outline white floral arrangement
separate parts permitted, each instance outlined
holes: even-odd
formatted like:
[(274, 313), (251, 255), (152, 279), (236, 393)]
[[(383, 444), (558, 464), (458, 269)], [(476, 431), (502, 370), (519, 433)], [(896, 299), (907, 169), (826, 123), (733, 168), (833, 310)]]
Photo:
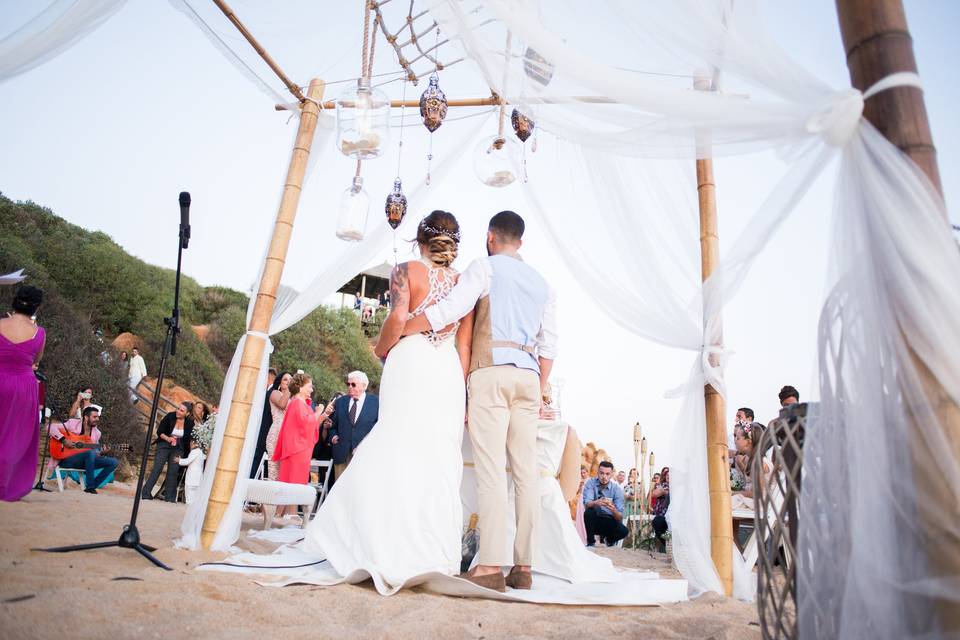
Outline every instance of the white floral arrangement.
[(209, 455), (209, 451), (212, 441), (216, 423), (217, 413), (211, 413), (205, 421), (196, 426), (193, 431), (193, 437), (197, 442), (205, 455)]

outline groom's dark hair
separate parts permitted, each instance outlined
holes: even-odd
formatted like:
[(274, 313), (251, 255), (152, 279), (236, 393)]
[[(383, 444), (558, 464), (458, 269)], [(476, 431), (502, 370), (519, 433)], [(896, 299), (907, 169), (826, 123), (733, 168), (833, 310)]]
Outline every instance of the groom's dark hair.
[(508, 242), (520, 240), (525, 230), (525, 224), (523, 220), (519, 215), (512, 211), (507, 210), (499, 212), (491, 218), (488, 229), (501, 239)]

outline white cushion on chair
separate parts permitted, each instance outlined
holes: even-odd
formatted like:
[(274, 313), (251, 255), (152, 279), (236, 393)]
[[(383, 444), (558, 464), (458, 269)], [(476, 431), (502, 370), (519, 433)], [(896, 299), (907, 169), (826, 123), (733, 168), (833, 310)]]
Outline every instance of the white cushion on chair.
[(265, 480), (247, 480), (246, 501), (274, 505), (312, 505), (316, 497), (316, 490), (309, 484), (296, 484)]

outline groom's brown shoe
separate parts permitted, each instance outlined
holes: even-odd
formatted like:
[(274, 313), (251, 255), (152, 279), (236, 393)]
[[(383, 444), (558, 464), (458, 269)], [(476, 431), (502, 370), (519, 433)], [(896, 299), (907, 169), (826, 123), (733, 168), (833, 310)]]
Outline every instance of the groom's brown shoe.
[(460, 574), (460, 577), (481, 587), (497, 591), (502, 593), (506, 591), (505, 581), (502, 573), (497, 572), (492, 574), (484, 575), (471, 575), (466, 573)]
[(516, 567), (513, 567), (505, 580), (506, 585), (513, 589), (521, 589), (530, 590), (532, 587), (532, 574), (528, 571), (522, 571)]

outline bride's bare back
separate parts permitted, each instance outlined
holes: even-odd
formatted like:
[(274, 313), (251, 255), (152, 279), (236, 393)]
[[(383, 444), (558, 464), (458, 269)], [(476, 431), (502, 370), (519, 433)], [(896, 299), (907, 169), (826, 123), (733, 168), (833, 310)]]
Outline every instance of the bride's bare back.
[[(404, 325), (409, 317), (422, 313), (424, 309), (444, 297), (456, 283), (459, 275), (456, 271), (448, 267), (428, 266), (424, 260), (404, 262), (395, 267), (391, 275), (391, 310), (383, 326), (375, 352), (382, 359), (401, 337)], [(444, 337), (456, 331), (458, 325), (454, 324), (436, 333), (437, 337)]]

